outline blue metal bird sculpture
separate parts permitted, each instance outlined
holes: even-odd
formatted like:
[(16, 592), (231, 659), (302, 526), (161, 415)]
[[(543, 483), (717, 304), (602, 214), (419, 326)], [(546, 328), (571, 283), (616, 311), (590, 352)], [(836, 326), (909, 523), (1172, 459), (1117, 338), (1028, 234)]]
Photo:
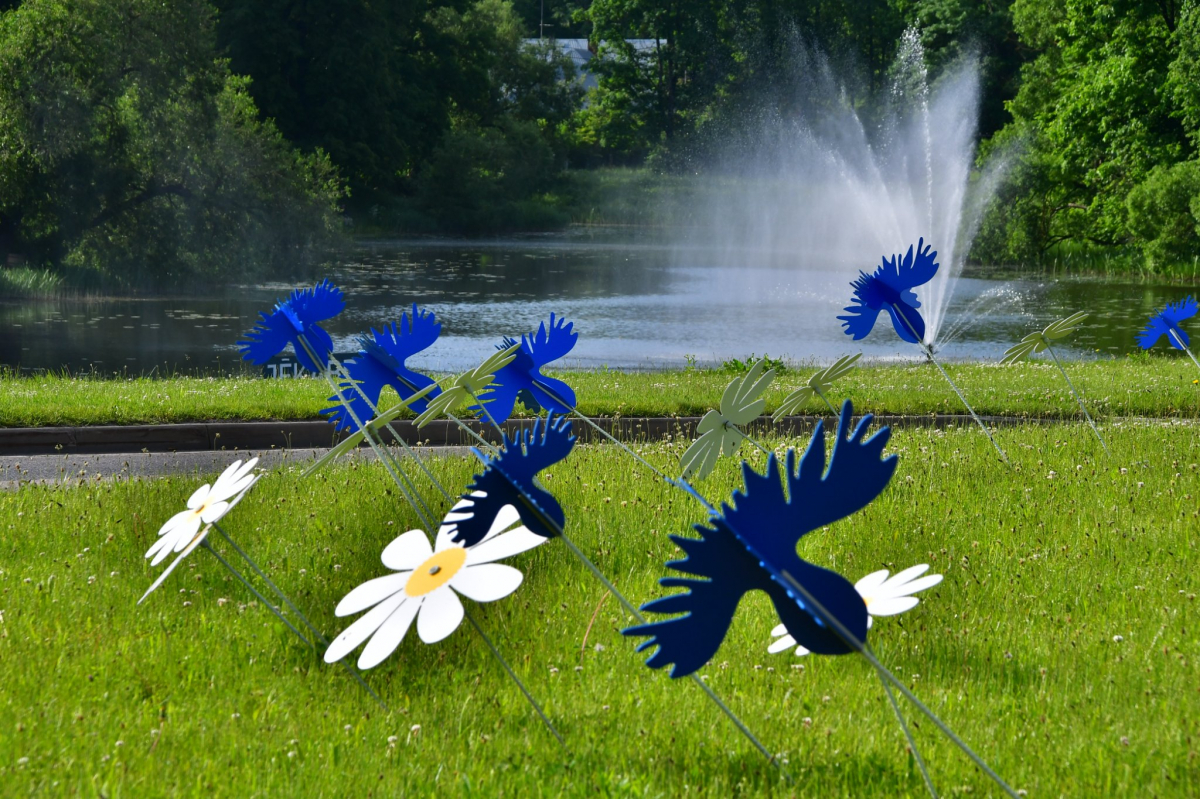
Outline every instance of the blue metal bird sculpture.
[[(257, 365), (262, 365), (292, 344), (298, 363), (310, 372), (317, 373), (322, 372), (333, 349), (332, 337), (316, 323), (336, 316), (346, 307), (342, 292), (326, 279), (312, 288), (294, 290), (286, 300), (277, 302), (271, 314), (260, 312), (260, 319), (238, 344), (242, 357)], [(314, 361), (309, 348), (322, 362)], [(301, 341), (301, 335), (307, 343), (307, 349)]]
[(881, 310), (886, 310), (891, 317), (895, 331), (902, 339), (919, 345), (924, 339), (925, 323), (917, 309), (921, 306), (912, 289), (930, 281), (938, 270), (937, 253), (920, 238), (915, 250), (911, 245), (902, 260), (894, 254), (889, 262), (885, 257), (875, 273), (869, 276), (863, 271), (851, 284), (854, 290), (853, 304), (844, 308), (848, 315), (837, 317), (842, 321), (845, 332), (856, 340), (864, 339), (871, 331)]
[[(548, 418), (536, 420), (531, 429), (518, 433), (512, 438), (505, 434), (505, 447), (498, 455), (488, 459), (484, 472), (477, 475), (455, 510), (467, 515), (454, 519), (457, 530), (451, 534), (451, 540), (470, 548), (486, 537), (497, 514), (506, 505), (512, 505), (519, 513), (522, 523), (532, 532), (545, 538), (553, 537), (557, 532), (539, 518), (539, 511), (561, 529), (565, 523), (565, 513), (553, 496), (533, 481), (537, 473), (566, 458), (576, 442), (569, 422), (562, 417), (556, 419)], [(469, 502), (472, 507), (464, 507), (463, 502)]]
[[(359, 339), (362, 348), (357, 357), (345, 361), (344, 365), (352, 381), (340, 384), (344, 396), (348, 397), (353, 416), (341, 404), (322, 410), (337, 429), (356, 428), (354, 417), (364, 423), (374, 415), (370, 406), (378, 406), (380, 395), (385, 386), (391, 386), (403, 401), (435, 382), (432, 378), (406, 367), (406, 359), (432, 345), (439, 336), (441, 326), (431, 311), (419, 311), (415, 303), (410, 314), (402, 314), (400, 320), (384, 327), (382, 332), (372, 328), (370, 337), (363, 335)], [(425, 398), (414, 401), (410, 406), (418, 415), (426, 409), (428, 400), (438, 395), (440, 389), (434, 388)], [(330, 400), (337, 400), (336, 394)]]
[(1144, 349), (1149, 349), (1156, 345), (1161, 337), (1166, 336), (1169, 343), (1176, 349), (1187, 350), (1191, 342), (1187, 334), (1178, 324), (1183, 321), (1196, 315), (1200, 308), (1193, 296), (1189, 296), (1175, 304), (1167, 303), (1162, 311), (1151, 317), (1146, 326), (1138, 335), (1138, 343)]
[(662, 577), (662, 586), (688, 588), (687, 592), (653, 600), (642, 607), (645, 612), (686, 615), (624, 629), (623, 635), (649, 637), (638, 649), (658, 647), (646, 664), (657, 669), (672, 663), (671, 677), (687, 676), (703, 666), (720, 648), (742, 596), (755, 589), (766, 591), (787, 631), (799, 644), (818, 654), (843, 654), (856, 649), (788, 586), (785, 576), (798, 583), (861, 644), (867, 635), (868, 617), (865, 604), (852, 583), (836, 573), (809, 563), (798, 556), (795, 548), (803, 536), (863, 508), (884, 490), (896, 469), (897, 456), (881, 457), (891, 432), (888, 427), (865, 439), (871, 415), (864, 416), (852, 434), (848, 435), (853, 408), (848, 400), (843, 406), (832, 456), (827, 467), (823, 423), (818, 423), (811, 442), (797, 467), (795, 450), (789, 448), (781, 474), (780, 462), (772, 452), (763, 475), (743, 463), (744, 487), (705, 525), (694, 526), (701, 538), (671, 536), (687, 557), (666, 565), (690, 577)]
[[(522, 335), (517, 358), (498, 371), (489, 390), (480, 397), (485, 409), (473, 408), (499, 425), (510, 417), (519, 396), (526, 405), (533, 404), (530, 410), (537, 411), (544, 408), (552, 413), (563, 414), (573, 411), (576, 400), (575, 393), (568, 384), (560, 380), (543, 376), (539, 371), (545, 365), (566, 355), (575, 345), (579, 335), (572, 331), (573, 324), (551, 313), (549, 328), (544, 321), (536, 333)], [(518, 342), (507, 337), (499, 349), (510, 347)]]

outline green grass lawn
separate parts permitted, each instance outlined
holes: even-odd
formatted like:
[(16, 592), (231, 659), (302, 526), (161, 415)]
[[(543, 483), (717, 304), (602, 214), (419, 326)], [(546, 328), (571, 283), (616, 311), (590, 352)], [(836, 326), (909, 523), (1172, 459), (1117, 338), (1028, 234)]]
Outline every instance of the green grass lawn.
[[(109, 379), (52, 375), (20, 376), (0, 372), (0, 426), (15, 427), (57, 425), (140, 424), (226, 420), (291, 420), (320, 418), (320, 410), (330, 406), (328, 386), (321, 380), (272, 380), (246, 377)], [(1200, 418), (1200, 371), (1187, 359), (1172, 353), (1067, 364), (1068, 373), (1088, 402), (1092, 415)], [(636, 372), (598, 371), (556, 373), (576, 389), (580, 411), (592, 415), (652, 416), (699, 415), (718, 405), (722, 391), (735, 374), (722, 370)], [(953, 363), (946, 367), (979, 413), (992, 414), (1082, 418), (1071, 394), (1054, 365), (1041, 361), (1002, 367), (993, 364)], [(833, 400), (852, 399), (857, 409), (879, 413), (919, 414), (964, 412), (960, 401), (931, 364), (918, 363), (902, 365), (872, 365), (856, 369), (834, 386)], [(815, 368), (798, 366), (778, 377), (766, 395), (768, 412), (808, 379)], [(396, 401), (387, 388), (383, 405)], [(824, 406), (812, 405), (811, 412), (820, 412)]]
[[(782, 760), (797, 782), (791, 789), (692, 683), (649, 670), (619, 630), (631, 621), (559, 541), (508, 560), (526, 573), (526, 582), (509, 599), (472, 608), (565, 737), (569, 752), (560, 750), (468, 624), (437, 646), (410, 638), (367, 678), (393, 709), (386, 714), (344, 673), (307, 650), (204, 551), (196, 551), (143, 606), (134, 604), (157, 573), (141, 558), (163, 521), (182, 507), (199, 479), (96, 482), (76, 488), (30, 486), (0, 496), (0, 794), (119, 796), (561, 796), (923, 796), (924, 789), (878, 681), (861, 659), (766, 654), (774, 615), (763, 595), (744, 600), (722, 650), (701, 673)], [(902, 460), (890, 487), (866, 510), (802, 540), (800, 555), (856, 579), (873, 570), (929, 562), (946, 580), (904, 616), (878, 620), (869, 637), (879, 657), (1005, 777), (1031, 796), (1193, 796), (1200, 792), (1200, 646), (1196, 640), (1200, 445), (1194, 422), (1114, 422), (1108, 426), (1109, 459), (1084, 425), (1010, 427), (997, 432), (1015, 467), (999, 465), (987, 439), (975, 428), (897, 430), (890, 447)], [(345, 628), (332, 609), (349, 589), (384, 572), (378, 553), (416, 519), (376, 464), (364, 461), (305, 480), (295, 471), (273, 471), (227, 518), (226, 526), (328, 635)], [(568, 533), (637, 604), (666, 593), (656, 582), (677, 550), (667, 537), (704, 519), (699, 504), (639, 469), (609, 446), (582, 446), (543, 477), (566, 509)], [(942, 796), (997, 796), (998, 791), (922, 719), (909, 715)], [(431, 462), (448, 486), (466, 487), (475, 462), (450, 457)], [(699, 487), (711, 500), (727, 496), (739, 480), (732, 460)], [(683, 443), (646, 445), (642, 455), (668, 470), (682, 452)], [(1162, 364), (1160, 390), (1181, 377)], [(986, 371), (962, 368), (965, 383)]]

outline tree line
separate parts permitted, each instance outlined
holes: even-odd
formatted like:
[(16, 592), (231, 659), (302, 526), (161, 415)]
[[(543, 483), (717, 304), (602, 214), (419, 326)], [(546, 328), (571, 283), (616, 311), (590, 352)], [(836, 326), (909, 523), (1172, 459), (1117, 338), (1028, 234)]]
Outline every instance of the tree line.
[[(847, 99), (869, 117), (874, 99), (886, 92), (899, 39), (910, 26), (919, 29), (932, 79), (968, 52), (982, 64), (980, 159), (1006, 158), (1006, 178), (976, 240), (976, 260), (1027, 264), (1066, 250), (1120, 253), (1140, 268), (1167, 270), (1200, 257), (1200, 0), (543, 0), (171, 0), (0, 0), (0, 249), (68, 273), (136, 286), (293, 270), (313, 261), (347, 230), (472, 233), (560, 226), (587, 175), (617, 165), (665, 174), (696, 172), (704, 147), (747, 117), (747, 105), (797, 79), (792, 55), (799, 42), (818, 48), (847, 76)], [(597, 86), (585, 95), (572, 63), (549, 39), (588, 39)]]

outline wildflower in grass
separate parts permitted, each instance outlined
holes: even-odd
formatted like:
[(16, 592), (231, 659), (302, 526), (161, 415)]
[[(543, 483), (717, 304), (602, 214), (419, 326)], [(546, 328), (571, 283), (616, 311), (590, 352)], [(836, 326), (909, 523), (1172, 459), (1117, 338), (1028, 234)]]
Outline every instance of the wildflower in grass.
[[(340, 383), (353, 411), (353, 416), (341, 404), (322, 410), (338, 430), (354, 427), (354, 416), (364, 422), (375, 415), (371, 405), (377, 406), (384, 386), (391, 386), (404, 401), (426, 387), (434, 384), (433, 379), (406, 367), (406, 359), (432, 345), (439, 336), (441, 327), (431, 312), (419, 310), (414, 302), (410, 315), (402, 314), (400, 320), (384, 327), (383, 332), (371, 329), (371, 336), (360, 336), (361, 353), (343, 363), (351, 381)], [(426, 409), (428, 399), (420, 398), (410, 403), (409, 407), (419, 414)], [(435, 397), (439, 392), (436, 385), (426, 397)], [(329, 400), (338, 401), (336, 394)]]
[[(499, 425), (511, 416), (518, 398), (529, 408), (536, 411), (544, 408), (553, 413), (564, 414), (573, 411), (576, 400), (575, 393), (568, 384), (560, 380), (543, 376), (539, 370), (553, 361), (564, 357), (575, 345), (579, 335), (572, 331), (573, 324), (551, 313), (549, 328), (543, 321), (535, 334), (522, 334), (515, 358), (497, 372), (488, 392), (479, 399), (486, 403), (486, 409), (475, 408), (482, 414)], [(508, 337), (498, 349), (507, 349), (519, 343), (514, 339)]]
[(365, 582), (345, 596), (334, 611), (339, 618), (371, 609), (335, 638), (323, 656), (327, 663), (335, 663), (370, 638), (358, 661), (359, 669), (373, 668), (400, 645), (415, 619), (419, 638), (429, 645), (441, 641), (457, 629), (465, 615), (458, 593), (478, 602), (496, 601), (513, 593), (524, 579), (520, 570), (494, 562), (531, 549), (548, 540), (521, 526), (511, 529), (521, 519), (515, 507), (507, 504), (497, 513), (486, 536), (476, 546), (466, 547), (454, 543), (451, 537), (455, 529), (453, 509), (439, 529), (432, 549), (424, 530), (410, 530), (392, 541), (381, 554), (382, 563), (396, 572)]
[(252, 472), (259, 458), (253, 458), (245, 462), (239, 460), (230, 465), (211, 486), (206, 484), (197, 489), (187, 502), (187, 509), (171, 517), (159, 530), (159, 537), (144, 555), (151, 560), (151, 564), (157, 566), (172, 552), (181, 553), (145, 593), (139, 603), (162, 583), (182, 559), (204, 541), (212, 525), (228, 513), (245, 495), (261, 475)]
[[(889, 571), (885, 569), (870, 574), (858, 581), (854, 587), (862, 598), (868, 614), (867, 627), (871, 628), (874, 617), (897, 615), (915, 607), (919, 601), (915, 594), (939, 584), (943, 578), (939, 573), (921, 577), (930, 567), (926, 564), (919, 564), (889, 577)], [(781, 624), (773, 629), (771, 635), (778, 638), (769, 645), (768, 651), (774, 654), (795, 646), (797, 656), (809, 655), (809, 650), (800, 644), (788, 633), (785, 625)]]
[[(317, 323), (337, 316), (346, 307), (341, 290), (325, 280), (312, 288), (294, 290), (287, 299), (276, 303), (275, 308), (270, 314), (263, 312), (257, 324), (238, 345), (243, 358), (257, 365), (264, 364), (291, 344), (299, 364), (314, 374), (323, 371), (334, 347), (331, 336)], [(321, 361), (315, 362), (313, 355)]]
[(844, 309), (849, 315), (839, 317), (847, 334), (857, 340), (865, 338), (871, 331), (881, 310), (886, 310), (891, 317), (895, 331), (903, 340), (916, 344), (921, 344), (925, 333), (925, 323), (917, 309), (921, 306), (912, 289), (930, 281), (938, 271), (937, 252), (932, 250), (931, 245), (924, 245), (922, 237), (914, 249), (911, 245), (902, 260), (894, 254), (889, 262), (886, 258), (871, 276), (863, 272), (852, 283), (854, 294), (851, 305)]
[(1193, 296), (1189, 296), (1176, 304), (1167, 303), (1163, 310), (1151, 316), (1146, 326), (1138, 335), (1138, 343), (1144, 349), (1151, 349), (1164, 335), (1173, 348), (1186, 351), (1190, 343), (1187, 333), (1181, 329), (1180, 323), (1196, 315), (1200, 307)]

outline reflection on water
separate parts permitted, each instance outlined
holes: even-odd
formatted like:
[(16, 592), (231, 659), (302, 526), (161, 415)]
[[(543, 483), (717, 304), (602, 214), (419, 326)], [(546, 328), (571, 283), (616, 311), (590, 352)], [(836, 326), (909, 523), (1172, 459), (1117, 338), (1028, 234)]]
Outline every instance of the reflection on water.
[[(553, 311), (574, 321), (581, 338), (565, 365), (577, 367), (651, 368), (717, 362), (754, 353), (822, 363), (858, 349), (874, 358), (917, 357), (916, 348), (899, 340), (883, 315), (869, 339), (852, 343), (835, 318), (849, 301), (851, 272), (779, 265), (714, 264), (710, 253), (645, 244), (599, 242), (588, 239), (557, 238), (498, 242), (382, 242), (362, 244), (328, 274), (347, 293), (348, 310), (329, 325), (339, 351), (354, 351), (357, 333), (392, 320), (414, 303), (434, 310), (444, 327), (437, 344), (412, 361), (417, 368), (451, 371), (474, 365), (503, 338), (533, 329)], [(137, 373), (228, 371), (240, 368), (235, 342), (289, 285), (217, 288), (211, 295), (188, 298), (0, 302), (0, 363), (24, 367)], [(1189, 292), (1186, 288), (1094, 280), (1026, 279), (1005, 282), (963, 277), (955, 290), (937, 346), (946, 358), (993, 359), (1028, 332), (1079, 309), (1094, 313), (1088, 324), (1068, 342), (1076, 355), (1121, 354), (1136, 347), (1134, 337), (1152, 310)]]

